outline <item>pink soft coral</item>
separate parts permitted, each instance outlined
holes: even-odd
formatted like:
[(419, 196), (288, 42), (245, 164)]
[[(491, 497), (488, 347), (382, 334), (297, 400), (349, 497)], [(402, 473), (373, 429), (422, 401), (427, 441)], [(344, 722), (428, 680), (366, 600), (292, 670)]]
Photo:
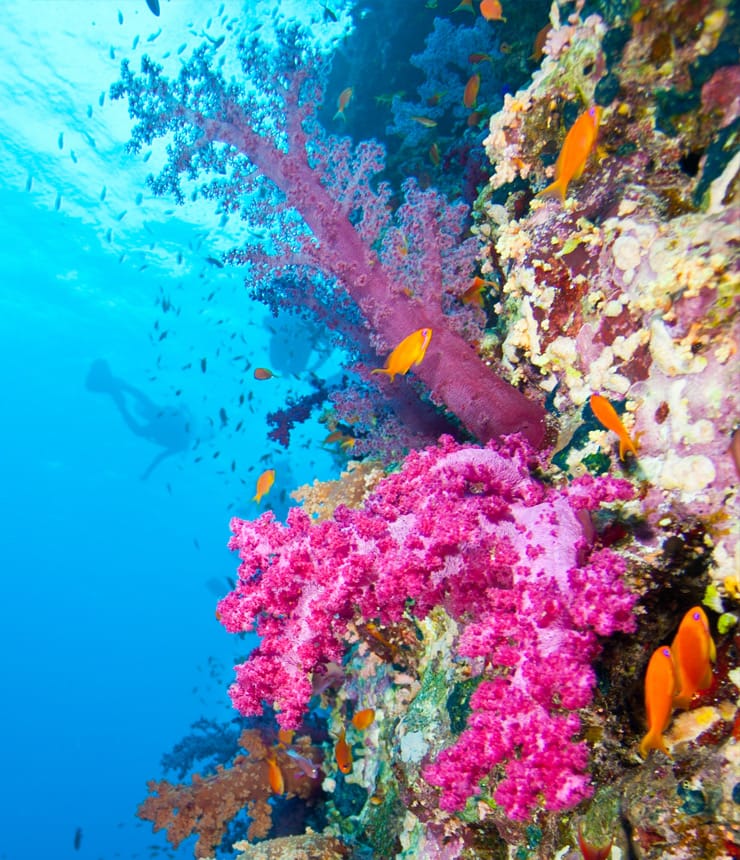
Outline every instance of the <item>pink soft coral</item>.
[(590, 665), (598, 650), (596, 635), (631, 629), (633, 596), (622, 586), (622, 560), (609, 550), (592, 551), (584, 535), (585, 510), (602, 502), (626, 497), (628, 484), (607, 478), (576, 485), (567, 492), (546, 487), (531, 478), (534, 451), (517, 436), (482, 448), (442, 438), (439, 445), (408, 455), (401, 470), (382, 480), (360, 509), (337, 508), (333, 519), (314, 524), (300, 509), (292, 509), (284, 526), (269, 512), (253, 522), (233, 519), (231, 545), (241, 556), (238, 587), (219, 603), (219, 616), (229, 632), (257, 629), (263, 641), (238, 671), (231, 693), (235, 706), (244, 714), (260, 713), (264, 702), (276, 705), (282, 726), (296, 727), (310, 700), (312, 674), (344, 656), (346, 627), (352, 619), (398, 621), (409, 606), (419, 619), (440, 605), (461, 625), (458, 653), (486, 666), (484, 679), (470, 702), (474, 710), (464, 734), (425, 771), (428, 780), (442, 787), (442, 807), (456, 810), (495, 764), (506, 762), (506, 776), (495, 795), (513, 818), (526, 815), (541, 792), (548, 807), (557, 810), (582, 798), (587, 791), (585, 746), (572, 742), (580, 723), (572, 711), (589, 703), (594, 679)]

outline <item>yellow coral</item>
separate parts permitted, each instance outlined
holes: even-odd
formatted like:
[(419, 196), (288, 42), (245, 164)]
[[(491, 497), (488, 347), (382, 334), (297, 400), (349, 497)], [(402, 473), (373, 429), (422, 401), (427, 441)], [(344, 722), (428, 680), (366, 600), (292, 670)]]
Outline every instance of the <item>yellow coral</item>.
[(376, 461), (366, 460), (364, 461), (350, 461), (338, 480), (320, 482), (316, 480), (310, 485), (303, 485), (291, 493), (291, 497), (300, 503), (309, 516), (318, 521), (330, 519), (339, 505), (343, 505), (349, 508), (357, 508), (380, 480), (386, 475)]

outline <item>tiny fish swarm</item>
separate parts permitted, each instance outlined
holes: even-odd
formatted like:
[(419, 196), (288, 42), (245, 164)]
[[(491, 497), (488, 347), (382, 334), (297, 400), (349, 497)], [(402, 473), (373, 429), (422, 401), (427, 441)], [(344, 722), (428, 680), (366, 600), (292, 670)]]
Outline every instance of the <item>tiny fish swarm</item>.
[(439, 445), (408, 455), (400, 471), (382, 479), (360, 509), (337, 508), (332, 519), (314, 524), (302, 509), (292, 508), (284, 526), (268, 512), (255, 521), (233, 520), (230, 547), (240, 552), (238, 586), (218, 604), (219, 618), (230, 633), (256, 629), (263, 641), (240, 667), (230, 693), (235, 707), (244, 715), (261, 713), (264, 702), (275, 705), (281, 726), (298, 726), (312, 696), (312, 676), (331, 661), (342, 662), (349, 622), (361, 620), (390, 624), (401, 620), (412, 598), (414, 616), (423, 618), (438, 605), (460, 624), (459, 655), (466, 658), (486, 657), (485, 678), (471, 702), (474, 713), (458, 742), (427, 769), (427, 779), (442, 788), (440, 804), (445, 810), (459, 809), (496, 764), (505, 764), (505, 775), (493, 795), (513, 818), (527, 817), (541, 791), (548, 809), (565, 809), (589, 794), (586, 746), (573, 740), (581, 725), (574, 711), (590, 703), (594, 677), (590, 664), (600, 649), (596, 636), (634, 629), (633, 596), (621, 582), (625, 563), (611, 550), (594, 550), (585, 537), (579, 513), (632, 495), (628, 483), (617, 479), (579, 478), (564, 491), (544, 487), (529, 476), (536, 455), (518, 436), (483, 448), (459, 444), (444, 436)]

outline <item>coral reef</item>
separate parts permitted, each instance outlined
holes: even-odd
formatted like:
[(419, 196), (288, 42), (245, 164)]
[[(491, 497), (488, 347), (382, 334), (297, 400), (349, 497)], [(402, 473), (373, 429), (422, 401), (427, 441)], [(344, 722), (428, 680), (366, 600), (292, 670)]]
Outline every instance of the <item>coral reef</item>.
[[(329, 397), (328, 434), (358, 457), (337, 480), (300, 488), (284, 524), (268, 513), (253, 521), (233, 519), (230, 545), (240, 556), (238, 583), (217, 607), (228, 632), (258, 631), (262, 642), (238, 669), (229, 695), (242, 715), (274, 707), (283, 728), (298, 728), (309, 712), (327, 723), (323, 787), (328, 830), (239, 848), (247, 856), (576, 859), (613, 850), (647, 860), (740, 857), (738, 758), (740, 544), (738, 540), (739, 200), (737, 14), (725, 3), (657, 0), (638, 4), (555, 2), (529, 61), (542, 63), (492, 118), (485, 144), (492, 174), (475, 207), (474, 232), (487, 293), (477, 305), (461, 301), (470, 286), (475, 239), (460, 239), (467, 212), (409, 181), (392, 212), (390, 185), (375, 181), (384, 164), (383, 146), (327, 137), (313, 121), (326, 71), (309, 51), (295, 64), (296, 30), (286, 31), (269, 57), (252, 41), (239, 46), (243, 69), (259, 61), (270, 72), (272, 92), (253, 97), (212, 70), (213, 52), (202, 48), (171, 82), (147, 59), (138, 77), (125, 65), (114, 96), (126, 96), (137, 123), (131, 149), (174, 133), (170, 162), (152, 187), (183, 200), (182, 182), (208, 170), (217, 177), (199, 190), (226, 211), (264, 220), (271, 242), (233, 250), (230, 261), (250, 266), (263, 300), (295, 304), (323, 321), (353, 353), (352, 384), (322, 389), (274, 416), (275, 432), (287, 443), (290, 423)], [(664, 735), (671, 758), (654, 749), (645, 763), (636, 752), (644, 731), (643, 676), (650, 652), (673, 639), (682, 613), (703, 600), (718, 647), (711, 688), (690, 699)], [(147, 816), (179, 837), (192, 829), (195, 806), (211, 807), (201, 851), (213, 850), (236, 803), (227, 782), (253, 772), (253, 836), (267, 833), (268, 755), (264, 746), (231, 768), (182, 788), (153, 782)], [(553, 179), (553, 163), (577, 117), (597, 105), (598, 143), (560, 201), (536, 196)], [(422, 326), (434, 329), (430, 350), (413, 374), (426, 386), (370, 378), (369, 370), (406, 335)], [(473, 31), (434, 41), (455, 27), (438, 23), (428, 54), (451, 54)], [(616, 423), (606, 427), (590, 405), (594, 393), (613, 404)], [(463, 75), (452, 94), (427, 107), (438, 121), (457, 97)], [(545, 449), (544, 403), (551, 413), (553, 449)], [(617, 451), (620, 422), (637, 451)], [(351, 718), (368, 708), (376, 719), (360, 729)], [(420, 93), (433, 99), (442, 83), (431, 76)], [(425, 126), (413, 119), (402, 130), (423, 137)], [(447, 408), (446, 435), (440, 435), (439, 404)], [(275, 754), (281, 767), (291, 759), (285, 745)]]
[[(571, 741), (580, 725), (573, 711), (588, 704), (595, 677), (589, 665), (598, 652), (596, 636), (634, 628), (631, 607), (635, 598), (623, 586), (624, 563), (609, 548), (594, 549), (589, 541), (588, 510), (633, 495), (626, 481), (585, 477), (556, 492), (530, 478), (535, 456), (522, 440), (510, 439), (504, 448), (461, 446), (445, 436), (437, 447), (408, 455), (401, 470), (382, 479), (359, 509), (337, 508), (332, 519), (313, 524), (305, 512), (292, 508), (283, 527), (270, 512), (252, 522), (233, 519), (231, 548), (239, 551), (241, 561), (236, 589), (218, 604), (219, 618), (230, 633), (256, 629), (262, 642), (237, 670), (237, 681), (230, 691), (234, 705), (244, 714), (259, 714), (265, 701), (276, 707), (281, 725), (297, 728), (312, 696), (314, 678), (343, 658), (350, 622), (397, 624), (409, 614), (423, 620), (434, 607), (442, 607), (460, 627), (457, 651), (484, 679), (470, 702), (475, 711), (468, 730), (427, 772), (428, 780), (443, 787), (442, 808), (457, 809), (495, 765), (505, 762), (505, 777), (496, 790), (496, 800), (516, 819), (527, 815), (541, 792), (549, 809), (571, 805), (587, 793), (585, 748)], [(508, 710), (518, 715), (506, 731)], [(539, 769), (540, 781), (531, 780), (531, 769)], [(527, 744), (536, 724), (538, 741)]]
[[(507, 98), (504, 108), (493, 120), (486, 144), (496, 168), (481, 207), (480, 234), (493, 242), (482, 271), (499, 270), (503, 283), (496, 305), (498, 333), (486, 343), (517, 384), (548, 392), (562, 424), (555, 463), (575, 475), (592, 468), (612, 450), (612, 438), (599, 426), (584, 434), (584, 404), (592, 391), (626, 403), (625, 421), (640, 447), (634, 477), (649, 486), (639, 510), (666, 537), (690, 516), (703, 518), (714, 546), (712, 574), (719, 583), (739, 569), (740, 553), (730, 511), (738, 509), (736, 473), (727, 449), (740, 412), (737, 387), (739, 286), (737, 242), (738, 200), (708, 188), (709, 206), (694, 212), (693, 196), (704, 177), (686, 175), (682, 158), (710, 136), (708, 115), (684, 134), (668, 134), (658, 128), (657, 90), (671, 86), (719, 40), (716, 28), (708, 43), (709, 7), (698, 18), (705, 23), (669, 62), (645, 72), (647, 20), (663, 32), (652, 11), (622, 29), (621, 51), (612, 56), (606, 44), (610, 32), (598, 15), (552, 27), (545, 48), (546, 58), (527, 89)], [(556, 138), (553, 108), (572, 101), (593, 101), (608, 69), (621, 82), (614, 103), (606, 108), (599, 139), (608, 152), (600, 164), (593, 163), (565, 206), (535, 201), (525, 215), (493, 202), (495, 190), (516, 177), (544, 176), (540, 158), (549, 138)], [(714, 181), (726, 190), (729, 180), (722, 174)]]

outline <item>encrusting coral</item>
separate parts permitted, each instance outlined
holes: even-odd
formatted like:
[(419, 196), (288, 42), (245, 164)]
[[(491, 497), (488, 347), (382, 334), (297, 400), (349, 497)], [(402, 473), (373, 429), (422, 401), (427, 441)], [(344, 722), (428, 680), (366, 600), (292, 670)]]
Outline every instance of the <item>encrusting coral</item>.
[[(548, 393), (561, 427), (556, 464), (571, 474), (606, 468), (613, 441), (598, 424), (584, 434), (584, 421), (593, 420), (584, 405), (594, 391), (626, 405), (624, 421), (639, 447), (634, 475), (648, 492), (634, 512), (664, 534), (687, 517), (703, 517), (714, 546), (712, 575), (718, 584), (740, 568), (740, 544), (730, 522), (738, 509), (737, 476), (729, 448), (740, 410), (737, 382), (740, 304), (737, 228), (740, 211), (737, 189), (738, 164), (727, 156), (727, 170), (734, 171), (734, 185), (723, 173), (710, 184), (700, 172), (691, 178), (682, 167), (687, 150), (706, 145), (724, 122), (721, 114), (706, 113), (682, 132), (660, 126), (659, 88), (675, 87), (716, 46), (719, 33), (708, 3), (685, 13), (698, 21), (694, 30), (682, 21), (687, 37), (670, 61), (644, 71), (646, 32), (657, 40), (663, 26), (652, 10), (611, 31), (597, 15), (553, 25), (545, 47), (545, 59), (526, 89), (506, 97), (504, 109), (493, 118), (486, 145), (496, 170), (480, 202), (478, 232), (491, 243), (484, 252), (482, 272), (501, 274), (501, 290), (492, 294), (499, 334), (487, 338), (486, 345), (515, 383)], [(546, 181), (541, 158), (548, 141), (560, 138), (558, 115), (571, 103), (592, 103), (607, 72), (620, 80), (615, 99), (605, 107), (599, 137), (602, 158), (593, 157), (583, 178), (571, 188), (567, 203), (533, 201), (527, 215), (492, 201), (497, 189), (517, 176)], [(698, 210), (692, 198), (706, 186), (705, 208)], [(607, 36), (620, 29), (620, 50), (607, 45)]]

